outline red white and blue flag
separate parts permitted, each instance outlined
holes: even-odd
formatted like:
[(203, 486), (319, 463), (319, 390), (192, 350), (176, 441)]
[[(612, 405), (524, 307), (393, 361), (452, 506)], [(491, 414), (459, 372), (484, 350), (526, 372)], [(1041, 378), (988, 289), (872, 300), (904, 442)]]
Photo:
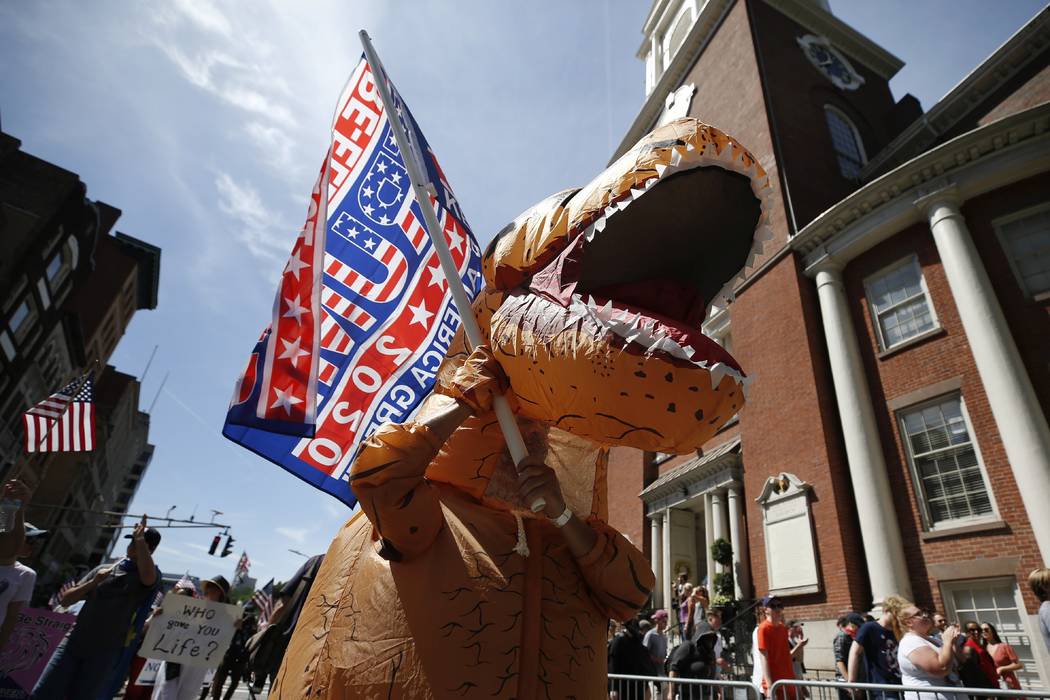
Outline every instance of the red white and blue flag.
[(274, 579), (271, 578), (269, 582), (261, 589), (257, 590), (253, 595), (251, 601), (258, 610), (258, 624), (262, 625), (268, 622), (273, 612), (274, 603), (273, 598)]
[(25, 432), (24, 446), (27, 453), (46, 452), (92, 451), (95, 447), (95, 418), (92, 387), (93, 372), (73, 381), (66, 386), (30, 408), (23, 415), (23, 425)]
[[(435, 374), (460, 323), (405, 165), (368, 62), (362, 58), (341, 96), (332, 131), (332, 142), (313, 191), (308, 216), (280, 281), (269, 327), (262, 333), (236, 386), (222, 434), (350, 505), (357, 503), (347, 484), (349, 465), (358, 447), (380, 424), (406, 421), (433, 387)], [(474, 298), (481, 286), (480, 250), (455, 197), (419, 127), (388, 79), (398, 118), (409, 136), (411, 154), (428, 176), (431, 201), (469, 297)]]

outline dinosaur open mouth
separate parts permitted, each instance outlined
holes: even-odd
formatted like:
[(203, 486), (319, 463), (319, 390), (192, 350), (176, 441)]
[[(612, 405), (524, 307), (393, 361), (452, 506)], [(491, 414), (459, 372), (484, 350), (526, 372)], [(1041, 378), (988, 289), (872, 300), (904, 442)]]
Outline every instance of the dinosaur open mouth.
[(739, 372), (739, 367), (730, 355), (700, 332), (709, 304), (747, 264), (762, 207), (747, 176), (709, 165), (672, 174), (606, 211), (600, 231), (594, 224), (582, 231), (556, 259), (533, 277), (530, 288), (579, 314), (589, 316), (603, 328), (625, 339), (635, 350), (664, 353), (688, 362), (724, 363)]

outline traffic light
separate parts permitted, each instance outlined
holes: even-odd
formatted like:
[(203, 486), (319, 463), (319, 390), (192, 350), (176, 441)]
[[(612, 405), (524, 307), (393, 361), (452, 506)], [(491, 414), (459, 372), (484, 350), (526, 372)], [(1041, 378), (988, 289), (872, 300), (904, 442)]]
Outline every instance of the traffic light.
[(220, 556), (225, 557), (231, 554), (233, 550), (232, 545), (235, 539), (231, 536), (227, 536), (227, 540), (225, 545)]
[(212, 543), (209, 549), (209, 555), (215, 555), (217, 549), (220, 543), (221, 537), (220, 535), (215, 535)]

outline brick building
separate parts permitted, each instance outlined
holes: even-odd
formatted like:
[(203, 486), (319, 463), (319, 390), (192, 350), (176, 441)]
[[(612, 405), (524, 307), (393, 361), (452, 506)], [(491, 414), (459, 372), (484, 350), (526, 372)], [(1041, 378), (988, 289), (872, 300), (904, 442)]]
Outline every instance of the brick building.
[(653, 603), (669, 606), (671, 579), (684, 570), (692, 582), (714, 579), (709, 544), (720, 538), (732, 542), (735, 597), (748, 599), (774, 590), (788, 602), (788, 616), (805, 620), (811, 639), (808, 666), (829, 669), (834, 620), (844, 611), (875, 609), (888, 594), (902, 594), (957, 618), (994, 622), (1027, 662), (1021, 682), (1046, 687), (1050, 663), (1040, 648), (1034, 617), (1037, 605), (1024, 583), (1029, 571), (1050, 562), (1050, 428), (1050, 137), (1050, 10), (1041, 11), (925, 114), (910, 94), (895, 102), (887, 84), (903, 63), (813, 0), (655, 0), (647, 18), (638, 55), (646, 64), (646, 100), (615, 156), (658, 123), (687, 113), (724, 130), (746, 144), (775, 182), (774, 240), (727, 310), (709, 317), (704, 330), (733, 353), (754, 380), (746, 408), (696, 455), (671, 456), (616, 449), (610, 471), (610, 520), (651, 556), (660, 589)]
[[(148, 442), (149, 416), (139, 410), (139, 381), (106, 365), (136, 311), (157, 307), (160, 249), (112, 229), (121, 212), (103, 202), (87, 199), (85, 185), (76, 174), (22, 151), (18, 139), (0, 132), (0, 478), (18, 471), (36, 490), (28, 519), (50, 531), (31, 564), (37, 569), (43, 589), (76, 571), (89, 568), (102, 559), (116, 533), (111, 521), (100, 515), (80, 511), (125, 511), (149, 462), (153, 448)], [(96, 448), (93, 452), (24, 454), (22, 412), (91, 368), (95, 368)]]

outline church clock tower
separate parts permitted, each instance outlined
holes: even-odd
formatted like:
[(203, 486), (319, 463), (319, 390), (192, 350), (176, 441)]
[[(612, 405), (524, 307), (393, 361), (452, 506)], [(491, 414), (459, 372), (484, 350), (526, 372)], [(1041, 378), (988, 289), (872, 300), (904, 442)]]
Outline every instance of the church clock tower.
[[(688, 114), (727, 132), (747, 147), (770, 175), (773, 188), (772, 241), (736, 287), (736, 301), (707, 319), (703, 332), (729, 348), (755, 381), (738, 423), (730, 425), (693, 458), (646, 455), (636, 483), (619, 483), (631, 471), (610, 467), (611, 516), (619, 493), (642, 493), (646, 526), (636, 534), (649, 543), (662, 601), (672, 601), (673, 562), (688, 554), (696, 564), (695, 580), (715, 582), (720, 569), (707, 554), (718, 537), (731, 540), (736, 597), (755, 597), (774, 589), (829, 647), (838, 610), (867, 610), (890, 581), (893, 592), (908, 594), (909, 581), (900, 561), (864, 551), (833, 387), (816, 284), (807, 277), (788, 242), (801, 228), (869, 180), (868, 161), (922, 113), (911, 95), (895, 103), (888, 84), (903, 62), (836, 17), (821, 0), (654, 0), (643, 27), (644, 40), (637, 55), (646, 65), (646, 100), (613, 157), (617, 157), (657, 125)], [(773, 500), (757, 501), (772, 478), (797, 484), (798, 523), (798, 533), (812, 534), (814, 555), (807, 560), (776, 544)], [(901, 543), (893, 515), (885, 518), (885, 540)], [(672, 504), (661, 493), (687, 493), (690, 497)], [(706, 479), (703, 491), (679, 472)], [(629, 459), (614, 453), (613, 462)]]

